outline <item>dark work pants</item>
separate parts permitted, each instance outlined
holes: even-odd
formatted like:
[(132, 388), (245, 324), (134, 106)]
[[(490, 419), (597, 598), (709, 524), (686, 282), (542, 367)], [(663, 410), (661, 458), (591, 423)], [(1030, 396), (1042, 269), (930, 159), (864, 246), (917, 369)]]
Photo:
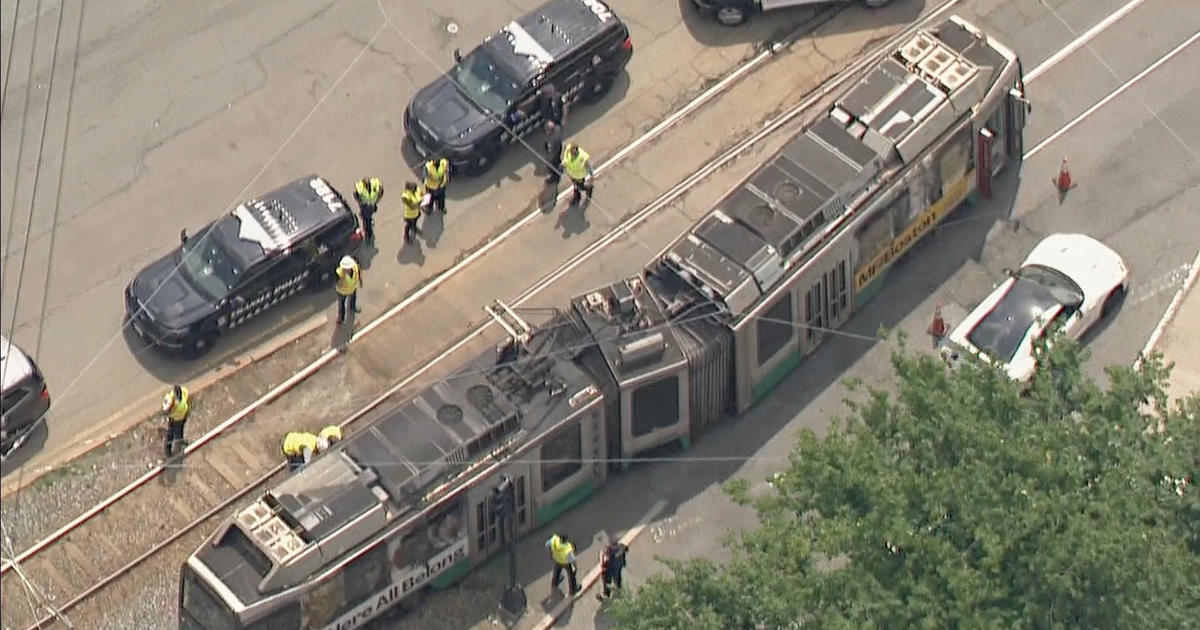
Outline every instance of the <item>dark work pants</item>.
[(557, 184), (560, 180), (562, 174), (561, 155), (561, 143), (555, 147), (547, 147), (545, 158), (547, 169), (547, 176), (546, 181), (550, 184)]
[(571, 178), (573, 193), (571, 203), (576, 204), (580, 202), (583, 194), (585, 194), (591, 199), (594, 186), (585, 179), (577, 179)]
[(622, 580), (620, 568), (615, 570), (606, 570), (603, 574), (603, 596), (607, 597), (611, 595), (610, 585), (614, 586), (618, 589), (622, 589)]
[(552, 588), (557, 588), (562, 576), (563, 571), (567, 572), (568, 584), (571, 593), (574, 594), (579, 590), (577, 580), (577, 572), (576, 565), (572, 563), (566, 565), (558, 564), (556, 561), (552, 575)]
[(305, 463), (303, 454), (298, 454), (296, 455), (286, 455), (289, 472), (294, 472), (302, 467)]
[(351, 311), (358, 312), (356, 304), (356, 291), (348, 295), (344, 295), (338, 294), (338, 323), (344, 322), (347, 308), (347, 303)]
[(405, 218), (404, 237), (405, 242), (411, 242), (413, 237), (418, 231), (417, 223), (419, 218)]
[(175, 447), (178, 443), (180, 454), (184, 449), (183, 440), (186, 418), (180, 421), (168, 420), (164, 446), (165, 458), (171, 458)]
[(360, 204), (360, 212), (362, 217), (364, 236), (367, 241), (374, 241), (374, 215), (377, 209), (376, 204)]
[(430, 196), (430, 203), (429, 210), (431, 213), (439, 209), (444, 213), (446, 211), (445, 202), (445, 198), (446, 190), (444, 186), (440, 188), (434, 188), (428, 189)]

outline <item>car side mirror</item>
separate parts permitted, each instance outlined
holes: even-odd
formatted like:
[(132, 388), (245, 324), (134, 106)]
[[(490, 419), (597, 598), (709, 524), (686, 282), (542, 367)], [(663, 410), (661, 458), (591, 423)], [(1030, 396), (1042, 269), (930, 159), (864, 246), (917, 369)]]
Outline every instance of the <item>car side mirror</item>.
[(459, 48), (455, 48), (453, 51), (453, 56), (456, 63), (462, 63), (462, 56), (461, 52)]
[(180, 236), (180, 240), (181, 244), (186, 244), (189, 238), (187, 232), (186, 228), (181, 229)]
[(1013, 269), (1009, 268), (1004, 268), (1003, 271), (1004, 275), (1008, 277), (1014, 277), (1015, 273)]

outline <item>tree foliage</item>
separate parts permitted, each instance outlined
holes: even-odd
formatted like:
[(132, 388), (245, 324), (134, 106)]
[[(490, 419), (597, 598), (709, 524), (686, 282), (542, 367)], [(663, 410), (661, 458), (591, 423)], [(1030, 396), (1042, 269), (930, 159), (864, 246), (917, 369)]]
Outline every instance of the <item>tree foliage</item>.
[(1025, 392), (998, 370), (977, 362), (950, 371), (936, 358), (908, 353), (901, 342), (892, 359), (897, 382), (892, 393), (869, 388), (849, 403), (848, 419), (823, 438), (804, 430), (791, 454), (789, 467), (774, 476), (766, 496), (750, 496), (746, 482), (728, 484), (735, 499), (756, 509), (761, 527), (729, 536), (734, 559), (722, 566), (701, 560), (665, 561), (668, 570), (608, 606), (619, 627), (633, 629), (863, 628), (1100, 629), (1200, 627), (1200, 503), (1195, 485), (1200, 464), (1200, 396), (1170, 407), (1162, 387), (1170, 372), (1155, 358), (1138, 369), (1111, 367), (1106, 388), (1088, 379), (1080, 369), (1084, 354), (1077, 344), (1063, 341), (1039, 349), (1039, 373)]

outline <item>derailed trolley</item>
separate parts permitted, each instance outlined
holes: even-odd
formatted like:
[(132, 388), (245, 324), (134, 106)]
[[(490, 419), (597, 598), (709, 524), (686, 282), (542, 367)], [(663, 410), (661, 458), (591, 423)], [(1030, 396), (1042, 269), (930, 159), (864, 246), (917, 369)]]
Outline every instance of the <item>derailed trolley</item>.
[(832, 107), (717, 203), (707, 215), (647, 265), (641, 274), (579, 295), (547, 321), (533, 327), (501, 303), (488, 310), (509, 332), (508, 344), (480, 356), (402, 405), (384, 411), (334, 448), (235, 514), (187, 559), (181, 574), (180, 623), (187, 630), (351, 630), (420, 589), (450, 584), (498, 551), (502, 542), (491, 508), (493, 487), (504, 474), (515, 484), (515, 525), (518, 536), (532, 531), (588, 497), (615, 468), (600, 462), (621, 462), (672, 441), (687, 442), (725, 415), (742, 413), (759, 400), (879, 289), (891, 264), (972, 195), (990, 196), (992, 177), (1021, 156), (1027, 107), (1019, 59), (1013, 52), (956, 16), (917, 33), (871, 67)]

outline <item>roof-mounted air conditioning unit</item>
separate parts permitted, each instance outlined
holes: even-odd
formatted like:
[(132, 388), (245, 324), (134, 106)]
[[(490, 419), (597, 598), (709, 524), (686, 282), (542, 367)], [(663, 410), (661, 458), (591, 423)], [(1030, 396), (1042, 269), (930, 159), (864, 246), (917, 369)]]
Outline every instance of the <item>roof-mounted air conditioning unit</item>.
[(923, 32), (919, 32), (900, 48), (899, 53), (901, 59), (909, 66), (915, 66), (932, 50), (938, 45), (935, 39), (928, 34)]

